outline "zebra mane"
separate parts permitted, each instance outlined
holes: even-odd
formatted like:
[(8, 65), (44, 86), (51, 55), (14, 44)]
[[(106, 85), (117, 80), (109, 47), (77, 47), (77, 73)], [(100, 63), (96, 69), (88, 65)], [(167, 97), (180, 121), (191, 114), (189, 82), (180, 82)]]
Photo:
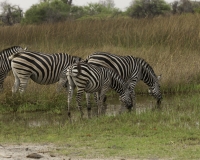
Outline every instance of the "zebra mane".
[(20, 48), (20, 46), (13, 46), (2, 50), (0, 53), (0, 55), (4, 53), (5, 52), (9, 51), (13, 49)]
[(157, 77), (153, 69), (150, 65), (151, 64), (149, 64), (142, 58), (136, 57), (136, 59), (141, 65), (143, 69), (149, 72), (153, 75), (154, 79), (155, 77), (157, 81)]
[(10, 60), (11, 60), (15, 58), (20, 56), (22, 52), (23, 53), (25, 51), (27, 51), (27, 47), (26, 46), (23, 50), (20, 46), (19, 49), (17, 53), (13, 54), (7, 58)]

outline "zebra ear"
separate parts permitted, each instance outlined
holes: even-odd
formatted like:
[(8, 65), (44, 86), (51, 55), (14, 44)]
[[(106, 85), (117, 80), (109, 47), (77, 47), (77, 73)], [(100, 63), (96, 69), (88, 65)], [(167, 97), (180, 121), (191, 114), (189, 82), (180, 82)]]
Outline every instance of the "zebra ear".
[(158, 76), (157, 75), (157, 79), (160, 81), (162, 77), (162, 74)]
[(26, 47), (23, 49), (26, 51), (29, 49)]

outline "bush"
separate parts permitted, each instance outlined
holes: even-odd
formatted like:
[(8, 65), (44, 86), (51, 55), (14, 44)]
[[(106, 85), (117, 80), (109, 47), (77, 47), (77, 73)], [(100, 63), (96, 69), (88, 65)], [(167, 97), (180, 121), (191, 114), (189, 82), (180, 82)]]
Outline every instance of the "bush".
[(33, 5), (30, 9), (26, 11), (25, 16), (24, 20), (23, 18), (23, 23), (30, 24), (36, 23), (51, 22), (56, 22), (65, 20), (68, 18), (70, 11), (70, 6), (62, 1), (56, 0), (55, 0), (51, 2), (43, 2), (39, 4), (35, 5)]
[(162, 15), (164, 12), (169, 11), (170, 11), (170, 6), (163, 0), (135, 0), (131, 6), (126, 11), (129, 16), (133, 18), (133, 17), (140, 18), (149, 17), (153, 17), (158, 15)]

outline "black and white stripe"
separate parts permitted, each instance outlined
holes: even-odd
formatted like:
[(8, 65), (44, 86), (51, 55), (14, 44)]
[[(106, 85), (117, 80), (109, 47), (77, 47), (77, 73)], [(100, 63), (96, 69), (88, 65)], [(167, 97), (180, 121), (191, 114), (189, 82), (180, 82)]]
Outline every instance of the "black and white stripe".
[[(152, 68), (144, 59), (136, 57), (130, 56), (121, 56), (109, 53), (103, 52), (97, 52), (90, 55), (86, 58), (86, 62), (94, 65), (107, 67), (111, 68), (117, 72), (125, 81), (129, 81), (133, 93), (132, 94), (133, 101), (135, 104), (135, 94), (134, 89), (138, 81), (142, 80), (145, 84), (147, 84), (149, 88), (149, 92), (157, 99), (157, 106), (160, 107), (162, 96), (160, 89), (159, 80), (160, 76), (157, 77), (153, 69)], [(134, 107), (135, 109), (135, 105), (134, 103)]]
[[(77, 88), (77, 92), (76, 99), (77, 103), (82, 115), (83, 115), (82, 109), (81, 106), (81, 100), (83, 92), (90, 93), (97, 93), (98, 114), (100, 115), (102, 111), (103, 106), (103, 102), (105, 94), (109, 88), (113, 89), (120, 95), (120, 99), (123, 104), (130, 110), (132, 107), (132, 103), (131, 92), (127, 84), (116, 72), (109, 68), (96, 66), (82, 61), (82, 62), (75, 63), (72, 65), (68, 67), (66, 76), (67, 75), (69, 83), (72, 88), (69, 90), (68, 99), (68, 112), (70, 116), (70, 105), (72, 96), (71, 89), (73, 89), (75, 84)], [(88, 113), (89, 118), (90, 117), (90, 113)], [(89, 109), (88, 112), (90, 111)]]
[(6, 77), (8, 73), (11, 69), (11, 61), (9, 60), (9, 56), (13, 55), (24, 50), (26, 50), (26, 48), (23, 49), (22, 47), (18, 46), (12, 46), (12, 47), (5, 49), (0, 52), (0, 92), (4, 91), (3, 90), (3, 84)]
[(59, 81), (59, 87), (62, 86), (67, 87), (65, 86), (66, 78), (66, 70), (68, 66), (80, 60), (81, 60), (81, 58), (64, 53), (44, 54), (45, 53), (36, 52), (26, 51), (14, 55), (9, 58), (12, 59), (11, 65), (13, 73), (15, 78), (15, 82), (12, 90), (14, 94), (19, 89), (20, 93), (24, 92), (28, 83), (28, 80), (31, 79), (35, 82), (39, 84), (46, 85), (55, 83)]

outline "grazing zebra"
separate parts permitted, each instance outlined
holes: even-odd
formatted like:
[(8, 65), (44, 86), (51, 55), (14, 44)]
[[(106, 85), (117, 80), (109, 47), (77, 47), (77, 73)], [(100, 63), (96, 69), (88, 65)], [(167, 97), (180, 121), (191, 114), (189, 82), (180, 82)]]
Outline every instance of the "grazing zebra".
[(81, 60), (81, 58), (64, 53), (45, 54), (43, 53), (27, 51), (22, 52), (9, 57), (12, 60), (11, 65), (13, 73), (15, 78), (15, 82), (13, 87), (12, 90), (13, 93), (17, 92), (18, 88), (20, 93), (23, 93), (27, 87), (28, 81), (31, 78), (35, 83), (46, 85), (55, 83), (59, 81), (58, 85), (60, 89), (60, 86), (67, 87), (65, 83), (66, 81), (66, 71), (68, 66), (80, 60)]
[[(81, 113), (81, 116), (83, 116), (82, 108), (80, 103), (83, 92), (90, 93), (97, 93), (98, 114), (99, 116), (102, 112), (103, 106), (104, 96), (106, 92), (109, 88), (113, 89), (120, 95), (120, 99), (123, 104), (126, 108), (130, 110), (132, 107), (132, 103), (131, 92), (128, 86), (128, 82), (127, 84), (116, 72), (109, 68), (96, 66), (83, 61), (76, 63), (68, 67), (67, 72), (66, 74), (69, 82), (70, 87), (68, 97), (68, 114), (70, 118), (70, 107), (74, 85), (77, 87), (77, 94), (76, 99), (78, 106), (79, 109)], [(90, 117), (91, 113), (90, 109), (88, 107), (88, 117)]]
[(9, 56), (10, 56), (17, 53), (22, 51), (27, 49), (25, 48), (23, 49), (22, 47), (18, 46), (12, 46), (12, 47), (5, 49), (0, 52), (0, 92), (4, 91), (3, 90), (3, 84), (6, 77), (8, 73), (11, 69), (11, 61), (9, 60)]
[(159, 80), (161, 76), (157, 77), (153, 69), (152, 68), (144, 59), (136, 57), (130, 56), (121, 56), (109, 53), (103, 52), (97, 52), (88, 56), (85, 61), (90, 64), (111, 68), (117, 72), (125, 81), (129, 81), (130, 82), (130, 86), (132, 90), (132, 95), (134, 107), (133, 107), (135, 110), (135, 94), (134, 89), (138, 81), (141, 80), (146, 84), (148, 85), (149, 89), (149, 93), (154, 96), (157, 100), (157, 107), (160, 108), (160, 107), (162, 96), (160, 89)]

